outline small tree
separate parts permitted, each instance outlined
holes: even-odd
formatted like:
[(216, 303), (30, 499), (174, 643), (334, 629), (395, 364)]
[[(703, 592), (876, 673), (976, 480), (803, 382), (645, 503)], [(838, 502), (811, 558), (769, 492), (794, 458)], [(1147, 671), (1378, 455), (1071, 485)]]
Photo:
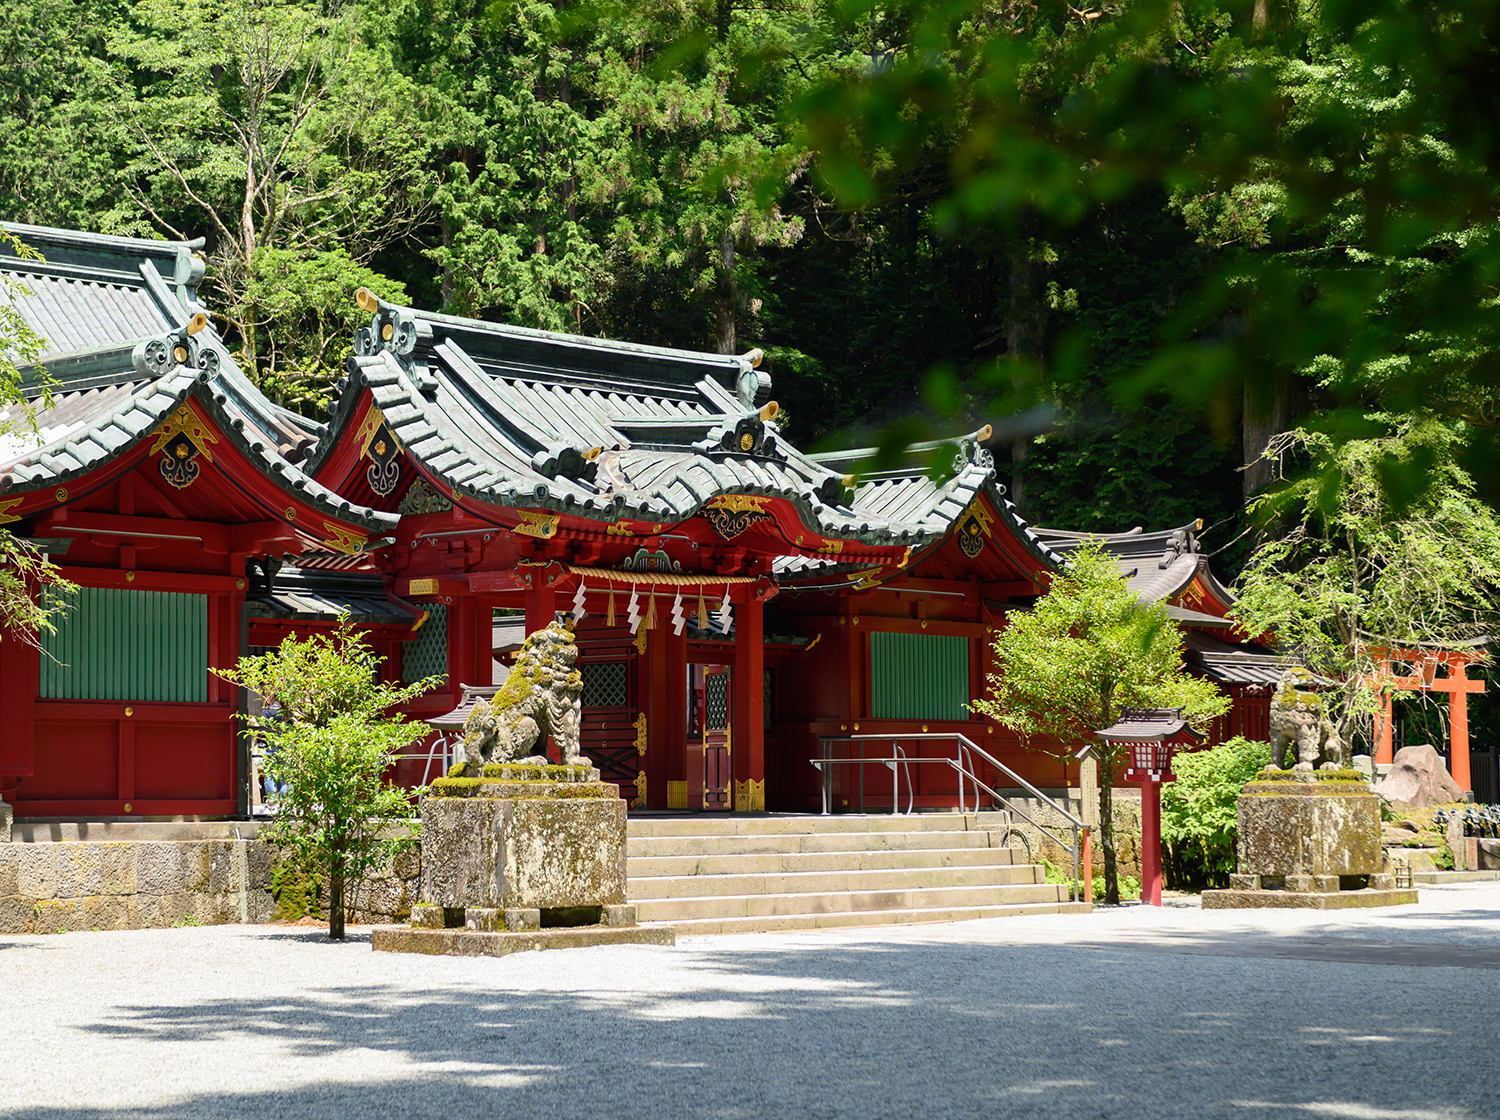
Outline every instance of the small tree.
[(344, 615), (330, 635), (315, 635), (304, 641), (289, 635), (271, 655), (241, 658), (235, 669), (214, 670), (221, 676), (259, 694), (268, 705), (280, 705), (280, 715), (259, 717), (248, 732), (262, 735), (270, 749), (262, 765), (269, 777), (290, 787), (276, 801), (267, 839), (291, 849), (300, 860), (320, 868), (329, 883), (329, 936), (344, 938), (346, 882), (362, 877), (415, 842), (416, 830), (408, 824), (411, 810), (406, 792), (383, 777), (400, 749), (426, 735), (426, 729), (387, 711), (442, 682), (439, 677), (404, 686), (377, 683), (378, 657)]
[[(990, 697), (976, 702), (973, 709), (1022, 734), (1027, 746), (1067, 761), (1083, 743), (1092, 743), (1100, 755), (1101, 835), (1107, 903), (1116, 905), (1120, 899), (1112, 811), (1112, 786), (1128, 754), (1122, 745), (1097, 740), (1092, 733), (1114, 723), (1123, 707), (1183, 708), (1190, 724), (1201, 729), (1208, 721), (1228, 710), (1230, 703), (1210, 681), (1191, 676), (1183, 669), (1181, 637), (1162, 604), (1143, 604), (1127, 589), (1111, 558), (1087, 541), (1073, 553), (1068, 569), (1055, 577), (1050, 589), (1029, 612), (1012, 612), (993, 642), (996, 670), (989, 678)], [(1032, 742), (1033, 735), (1053, 742)]]
[[(0, 529), (0, 637), (9, 635), (33, 646), (40, 646), (42, 634), (54, 632), (58, 619), (68, 608), (68, 594), (76, 589), (41, 552), (5, 529)], [(22, 282), (0, 274), (0, 437), (28, 432), (37, 437), (36, 409), (51, 406), (50, 382), (39, 361), (47, 342), (35, 331), (15, 304), (31, 293)], [(0, 248), (9, 248), (21, 261), (40, 261), (40, 253), (0, 227)]]
[(1363, 678), (1375, 668), (1384, 647), (1452, 647), (1493, 631), (1495, 587), (1500, 587), (1500, 517), (1478, 496), (1473, 480), (1458, 464), (1468, 435), (1464, 427), (1416, 413), (1400, 417), (1370, 416), (1368, 422), (1387, 428), (1384, 434), (1341, 442), (1312, 430), (1295, 430), (1275, 438), (1266, 454), (1274, 461), (1318, 458), (1324, 469), (1283, 484), (1251, 507), (1271, 526), (1239, 580), (1234, 615), (1249, 632), (1273, 632), (1312, 669), (1340, 683), (1330, 696), (1337, 733), (1349, 742), (1353, 725), (1369, 718), (1378, 702)]

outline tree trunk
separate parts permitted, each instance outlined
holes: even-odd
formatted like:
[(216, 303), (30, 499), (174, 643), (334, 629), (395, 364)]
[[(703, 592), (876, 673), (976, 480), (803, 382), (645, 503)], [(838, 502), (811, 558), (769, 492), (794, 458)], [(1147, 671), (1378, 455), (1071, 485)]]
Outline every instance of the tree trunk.
[(1288, 428), (1290, 377), (1283, 371), (1271, 371), (1245, 384), (1242, 429), (1244, 469), (1242, 473), (1243, 496), (1247, 499), (1263, 489), (1272, 481), (1273, 463), (1262, 456), (1272, 438)]
[[(1040, 258), (1040, 220), (1029, 207), (1022, 217), (1008, 245), (1009, 299), (1004, 318), (1007, 355), (1013, 360), (1024, 361), (1039, 367), (1045, 365), (1047, 334), (1047, 303), (1044, 297), (1046, 266)], [(1019, 473), (1020, 465), (1028, 456), (1032, 438), (1029, 434), (1019, 434), (1011, 441), (1012, 471), (1010, 496), (1021, 516), (1027, 517), (1024, 487)]]
[(329, 933), (330, 939), (341, 940), (345, 938), (345, 878), (342, 870), (330, 871)]
[(732, 230), (726, 228), (721, 241), (716, 302), (716, 347), (719, 354), (736, 354), (736, 337), (735, 306), (738, 296), (734, 273), (735, 261), (735, 244)]
[(1108, 772), (1108, 766), (1101, 761), (1100, 772), (1100, 811), (1099, 832), (1103, 857), (1106, 894), (1105, 901), (1107, 905), (1118, 905), (1120, 900), (1112, 805), (1112, 774)]

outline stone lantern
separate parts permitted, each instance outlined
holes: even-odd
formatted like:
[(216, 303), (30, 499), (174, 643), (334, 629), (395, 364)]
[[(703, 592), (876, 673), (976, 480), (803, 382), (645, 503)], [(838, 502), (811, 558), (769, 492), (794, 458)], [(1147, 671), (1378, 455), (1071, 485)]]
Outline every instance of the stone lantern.
[(1205, 737), (1189, 727), (1184, 718), (1184, 709), (1124, 708), (1113, 726), (1096, 731), (1096, 737), (1126, 748), (1128, 761), (1123, 777), (1126, 782), (1140, 784), (1142, 792), (1142, 878), (1141, 899), (1144, 904), (1161, 906), (1161, 855), (1160, 788), (1163, 783), (1175, 780), (1171, 770), (1172, 757), (1178, 747), (1200, 742)]

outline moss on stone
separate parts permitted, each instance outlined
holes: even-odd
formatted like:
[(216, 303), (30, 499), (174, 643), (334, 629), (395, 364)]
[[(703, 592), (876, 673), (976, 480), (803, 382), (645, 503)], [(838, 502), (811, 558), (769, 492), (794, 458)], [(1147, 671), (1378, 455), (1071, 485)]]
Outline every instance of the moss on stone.
[[(1368, 784), (1365, 776), (1362, 772), (1352, 769), (1338, 769), (1334, 770), (1313, 770), (1311, 775), (1314, 780), (1321, 783), (1351, 783)], [(1305, 781), (1306, 772), (1297, 772), (1267, 767), (1256, 774), (1255, 782), (1280, 782)]]

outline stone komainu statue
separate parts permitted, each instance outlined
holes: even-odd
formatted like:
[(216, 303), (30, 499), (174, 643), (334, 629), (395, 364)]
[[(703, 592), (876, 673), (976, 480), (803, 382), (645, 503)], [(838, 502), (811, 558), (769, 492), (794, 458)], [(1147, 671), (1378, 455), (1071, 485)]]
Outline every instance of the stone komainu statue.
[(1308, 688), (1314, 677), (1304, 667), (1285, 670), (1271, 701), (1269, 720), (1273, 763), (1282, 763), (1289, 748), (1295, 748), (1296, 762), (1290, 769), (1308, 773), (1317, 768), (1328, 770), (1349, 768), (1352, 764), (1349, 746), (1341, 740), (1326, 713), (1322, 696)]
[(464, 725), (466, 774), (478, 778), (485, 762), (512, 762), (526, 759), (544, 762), (548, 734), (558, 746), (563, 765), (589, 764), (580, 754), (582, 677), (576, 666), (578, 652), (574, 637), (561, 623), (556, 622), (528, 636), (504, 684), (488, 702), (479, 702)]

